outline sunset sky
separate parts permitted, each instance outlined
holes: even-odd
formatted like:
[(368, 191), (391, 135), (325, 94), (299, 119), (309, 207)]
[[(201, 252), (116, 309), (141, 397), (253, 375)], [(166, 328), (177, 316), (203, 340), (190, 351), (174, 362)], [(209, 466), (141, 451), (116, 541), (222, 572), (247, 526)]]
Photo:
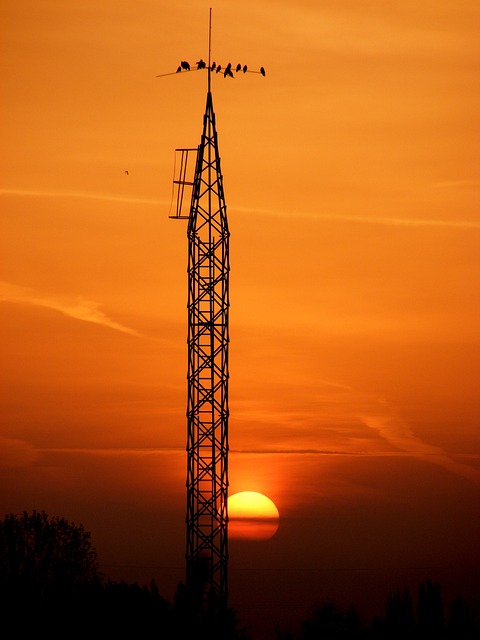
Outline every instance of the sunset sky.
[(230, 491), (260, 491), (274, 501), (280, 513), (279, 531), (268, 541), (230, 541), (230, 601), (245, 622), (296, 617), (322, 596), (381, 610), (389, 590), (429, 578), (440, 581), (446, 592), (479, 598), (480, 544), (480, 176), (480, 6), (477, 0), (294, 0), (225, 0), (217, 5), (205, 0), (102, 0), (0, 0), (1, 60), (1, 143), (0, 166), (1, 240), (1, 364), (0, 515), (36, 509), (83, 524), (91, 534), (104, 571), (113, 579), (147, 582), (154, 578), (167, 599), (184, 576), (185, 507), (187, 238), (185, 221), (170, 220), (175, 148), (199, 145), (206, 94), (206, 72), (155, 77), (208, 56), (208, 14), (213, 7), (212, 60), (266, 67), (266, 77), (249, 73), (233, 79), (214, 74), (212, 87), (231, 236), (230, 397)]

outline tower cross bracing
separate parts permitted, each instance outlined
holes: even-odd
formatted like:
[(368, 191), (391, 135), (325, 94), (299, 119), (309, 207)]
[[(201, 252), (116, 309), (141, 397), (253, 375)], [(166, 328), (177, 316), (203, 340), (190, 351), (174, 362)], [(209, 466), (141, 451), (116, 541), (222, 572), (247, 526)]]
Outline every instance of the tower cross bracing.
[[(195, 149), (187, 148), (175, 150), (180, 153), (179, 173), (174, 180), (177, 190), (176, 212), (171, 218), (187, 219), (188, 255), (188, 353), (187, 445), (186, 574), (187, 591), (194, 606), (204, 612), (214, 613), (226, 608), (228, 597), (228, 423), (229, 415), (228, 402), (229, 290), (229, 233), (211, 88), (211, 74), (221, 72), (225, 78), (234, 78), (234, 74), (257, 73), (265, 77), (264, 66), (258, 71), (249, 69), (246, 65), (228, 63), (224, 68), (211, 61), (211, 12), (210, 8), (208, 58), (208, 64), (201, 59), (193, 69), (188, 62), (183, 60), (175, 73), (206, 70), (208, 84), (206, 105), (200, 145)], [(184, 215), (182, 203), (191, 188), (191, 202), (188, 214)], [(194, 178), (190, 179), (188, 167), (193, 156), (195, 160)], [(174, 74), (169, 72), (156, 77)]]
[(188, 242), (188, 381), (187, 422), (187, 543), (186, 547), (187, 587), (200, 598), (214, 597), (218, 604), (227, 604), (228, 524), (227, 502), (228, 494), (228, 420), (229, 268), (229, 234), (212, 95), (208, 90), (201, 140), (198, 150), (187, 231)]

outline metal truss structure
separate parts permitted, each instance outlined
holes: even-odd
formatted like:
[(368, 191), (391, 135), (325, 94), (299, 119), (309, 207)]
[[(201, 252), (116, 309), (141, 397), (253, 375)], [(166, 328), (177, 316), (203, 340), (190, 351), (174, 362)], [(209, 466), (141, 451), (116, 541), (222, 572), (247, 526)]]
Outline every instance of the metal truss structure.
[[(227, 604), (228, 526), (227, 500), (228, 496), (228, 388), (229, 298), (229, 234), (212, 96), (209, 83), (201, 140), (197, 151), (194, 181), (187, 182), (187, 166), (190, 149), (177, 149), (182, 154), (178, 180), (174, 180), (178, 188), (176, 218), (188, 218), (188, 362), (187, 447), (186, 577), (188, 593), (204, 609), (208, 606), (223, 607)], [(190, 213), (182, 216), (182, 203), (186, 186), (192, 189)]]

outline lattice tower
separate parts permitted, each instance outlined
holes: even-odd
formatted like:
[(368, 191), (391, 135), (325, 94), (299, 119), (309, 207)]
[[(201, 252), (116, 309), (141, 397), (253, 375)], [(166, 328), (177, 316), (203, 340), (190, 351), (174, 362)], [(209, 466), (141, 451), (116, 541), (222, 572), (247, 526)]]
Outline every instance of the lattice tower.
[[(188, 357), (187, 442), (186, 578), (187, 590), (194, 604), (204, 610), (214, 604), (215, 608), (226, 606), (228, 594), (227, 570), (228, 562), (227, 508), (228, 488), (228, 422), (229, 266), (229, 234), (212, 95), (210, 88), (210, 69), (208, 69), (209, 79), (201, 142), (197, 149), (177, 149), (181, 154), (178, 180), (173, 180), (177, 187), (177, 210), (173, 218), (188, 218)], [(192, 191), (189, 215), (182, 215), (183, 201), (190, 187)], [(193, 181), (188, 181), (188, 162), (192, 155), (197, 156)]]

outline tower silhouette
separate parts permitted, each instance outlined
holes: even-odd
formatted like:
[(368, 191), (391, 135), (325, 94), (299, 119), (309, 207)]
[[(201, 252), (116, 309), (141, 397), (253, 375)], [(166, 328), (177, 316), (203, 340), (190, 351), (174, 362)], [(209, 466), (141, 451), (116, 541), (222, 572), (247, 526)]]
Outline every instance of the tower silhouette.
[(198, 150), (187, 233), (188, 239), (188, 376), (187, 435), (187, 547), (186, 551), (187, 585), (203, 599), (209, 594), (221, 604), (227, 601), (227, 572), (228, 550), (227, 522), (228, 472), (228, 356), (229, 330), (228, 321), (229, 299), (229, 234), (212, 95), (208, 90), (201, 140)]
[[(228, 488), (228, 419), (229, 267), (229, 234), (210, 77), (211, 65), (208, 61), (208, 88), (201, 140), (197, 149), (176, 149), (181, 153), (178, 179), (174, 181), (177, 186), (177, 210), (173, 218), (188, 218), (187, 234), (188, 242), (188, 308), (187, 439), (186, 578), (187, 590), (194, 602), (204, 609), (208, 606), (226, 607), (228, 595), (227, 569), (228, 565), (228, 512), (227, 508)], [(183, 215), (184, 196), (187, 189), (191, 187), (191, 201), (188, 215)], [(193, 181), (188, 181), (188, 164), (192, 154), (196, 159)]]
[[(208, 66), (201, 59), (194, 70), (184, 60), (175, 73), (206, 69), (208, 74), (207, 96), (200, 143), (197, 148), (176, 150), (180, 155), (180, 162), (174, 183), (177, 188), (176, 211), (172, 218), (187, 219), (188, 257), (188, 307), (187, 442), (186, 573), (186, 585), (190, 600), (199, 611), (215, 612), (226, 609), (228, 597), (228, 408), (229, 284), (229, 232), (211, 87), (211, 74), (220, 67), (211, 62), (211, 13), (210, 9)], [(191, 199), (188, 213), (184, 214), (184, 199), (191, 189)], [(195, 160), (193, 180), (189, 178), (189, 166), (192, 156)], [(234, 76), (231, 72), (222, 74), (225, 78)], [(231, 70), (230, 62), (225, 68)]]

